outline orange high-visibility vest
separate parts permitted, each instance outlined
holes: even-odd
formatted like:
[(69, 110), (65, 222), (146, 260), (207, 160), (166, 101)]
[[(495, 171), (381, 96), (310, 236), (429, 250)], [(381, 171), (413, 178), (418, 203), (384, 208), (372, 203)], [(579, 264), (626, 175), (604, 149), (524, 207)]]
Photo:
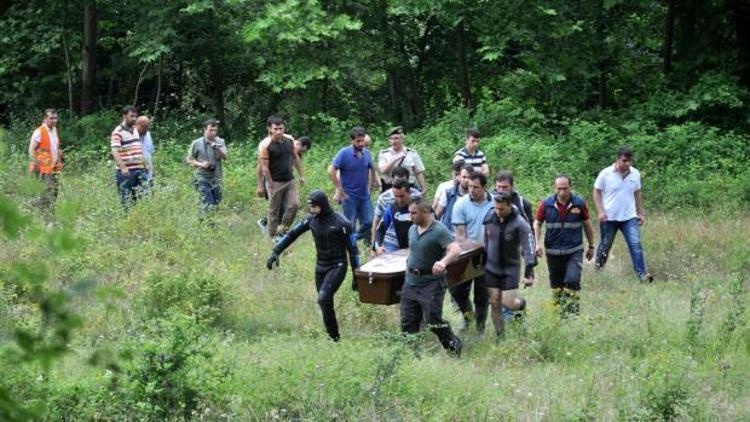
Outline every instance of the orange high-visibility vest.
[(58, 159), (57, 163), (53, 163), (53, 157), (50, 140), (49, 131), (46, 125), (42, 124), (39, 128), (41, 136), (41, 139), (34, 152), (35, 161), (31, 162), (29, 166), (29, 171), (33, 172), (37, 172), (41, 174), (46, 174), (59, 173), (62, 169), (62, 155), (60, 146), (60, 142), (59, 134), (57, 139)]

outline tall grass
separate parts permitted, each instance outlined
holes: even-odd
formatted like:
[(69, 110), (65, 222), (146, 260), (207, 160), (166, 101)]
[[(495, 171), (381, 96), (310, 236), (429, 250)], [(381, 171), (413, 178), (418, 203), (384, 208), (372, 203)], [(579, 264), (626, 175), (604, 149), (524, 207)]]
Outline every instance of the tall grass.
[[(0, 273), (5, 277), (14, 261), (36, 259), (50, 262), (51, 283), (64, 289), (86, 280), (96, 287), (69, 300), (72, 308), (85, 322), (70, 342), (72, 352), (55, 364), (47, 377), (38, 366), (0, 358), (0, 384), (28, 406), (38, 408), (43, 419), (220, 419), (511, 420), (673, 419), (734, 420), (750, 419), (750, 336), (747, 275), (750, 263), (748, 213), (692, 211), (651, 214), (642, 234), (647, 260), (658, 281), (648, 286), (636, 282), (624, 242), (618, 238), (605, 272), (595, 273), (589, 262), (584, 266), (581, 318), (561, 321), (552, 304), (544, 263), (537, 269), (537, 285), (521, 293), (530, 301), (526, 325), (512, 325), (503, 341), (466, 334), (466, 351), (459, 360), (446, 355), (429, 332), (413, 341), (398, 334), (398, 308), (360, 304), (347, 279), (336, 297), (336, 309), (342, 329), (342, 342), (334, 345), (325, 336), (314, 292), (314, 253), (309, 235), (302, 238), (281, 257), (281, 267), (271, 272), (263, 267), (272, 245), (254, 225), (267, 203), (254, 198), (253, 146), (234, 146), (226, 171), (226, 196), (212, 226), (198, 223), (197, 194), (190, 185), (190, 171), (178, 164), (184, 146), (164, 142), (156, 156), (158, 176), (155, 192), (125, 216), (118, 204), (110, 164), (97, 164), (64, 172), (56, 222), (74, 230), (76, 253), (47, 257), (30, 230), (17, 240), (0, 240)], [(12, 348), (12, 332), (18, 327), (40, 325), (35, 298), (2, 279), (0, 286), (0, 336), (4, 352)], [(45, 223), (30, 205), (39, 187), (22, 175), (20, 159), (0, 173), (0, 187), (42, 227)], [(331, 145), (310, 151), (307, 189), (331, 187), (322, 171), (335, 148)], [(460, 317), (446, 305), (444, 314), (455, 325)]]

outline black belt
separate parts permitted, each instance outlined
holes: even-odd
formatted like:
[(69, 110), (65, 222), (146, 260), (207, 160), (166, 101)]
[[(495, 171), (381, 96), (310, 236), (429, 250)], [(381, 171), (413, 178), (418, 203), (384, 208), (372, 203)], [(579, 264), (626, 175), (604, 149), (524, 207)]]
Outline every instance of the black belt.
[(406, 270), (408, 273), (418, 277), (421, 276), (425, 276), (432, 275), (433, 273), (431, 268), (426, 270), (422, 269), (411, 268), (407, 266)]

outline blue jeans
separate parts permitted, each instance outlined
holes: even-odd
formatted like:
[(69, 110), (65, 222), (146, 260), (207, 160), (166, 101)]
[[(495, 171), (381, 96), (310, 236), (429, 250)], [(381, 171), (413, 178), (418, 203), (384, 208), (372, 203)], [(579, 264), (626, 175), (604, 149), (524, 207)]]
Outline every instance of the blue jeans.
[(647, 274), (644, 252), (641, 244), (639, 228), (639, 220), (636, 218), (625, 221), (607, 221), (600, 224), (600, 228), (601, 240), (598, 246), (596, 256), (596, 265), (599, 269), (604, 267), (618, 230), (622, 232), (628, 247), (634, 269), (637, 275), (641, 277)]
[(145, 189), (147, 189), (148, 177), (145, 169), (134, 169), (130, 170), (128, 176), (124, 176), (119, 169), (116, 172), (116, 181), (122, 207), (127, 211), (137, 200)]
[[(356, 239), (365, 241), (367, 244), (371, 244), (371, 230), (374, 214), (372, 203), (370, 197), (369, 196), (362, 198), (354, 198), (350, 197), (341, 203), (341, 206), (345, 217), (349, 220), (356, 232)], [(359, 220), (360, 227), (358, 231), (356, 228), (356, 221)]]
[(221, 186), (212, 184), (210, 181), (202, 179), (197, 179), (194, 184), (199, 193), (200, 199), (202, 206), (202, 216), (206, 212), (216, 208), (221, 201), (222, 197)]

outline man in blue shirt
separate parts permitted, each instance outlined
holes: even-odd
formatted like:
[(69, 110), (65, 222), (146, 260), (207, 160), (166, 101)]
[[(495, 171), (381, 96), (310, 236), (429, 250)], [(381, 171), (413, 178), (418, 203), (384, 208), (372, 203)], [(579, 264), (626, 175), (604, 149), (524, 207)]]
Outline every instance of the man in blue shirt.
[(376, 176), (369, 151), (364, 146), (366, 133), (363, 127), (355, 127), (350, 130), (349, 137), (352, 145), (343, 148), (338, 152), (328, 169), (328, 173), (336, 188), (335, 200), (341, 204), (344, 215), (350, 222), (354, 228), (358, 219), (360, 226), (355, 237), (364, 241), (367, 248), (371, 243), (371, 229), (373, 217), (373, 206), (370, 198), (369, 183), (370, 177), (375, 178)]
[(386, 208), (381, 222), (375, 235), (374, 249), (377, 255), (387, 252), (392, 252), (409, 247), (408, 242), (408, 233), (412, 223), (409, 211), (409, 205), (412, 201), (411, 188), (407, 180), (401, 179), (395, 180), (391, 189), (394, 193), (395, 201)]
[[(458, 242), (467, 240), (483, 244), (485, 232), (483, 222), (485, 217), (494, 207), (486, 189), (487, 181), (486, 177), (483, 173), (475, 172), (470, 176), (469, 189), (469, 194), (463, 197), (457, 201), (452, 213), (452, 223), (455, 228), (455, 237)], [(489, 306), (489, 296), (484, 276), (480, 276), (452, 288), (450, 291), (464, 317), (459, 331), (468, 330), (470, 321), (476, 316), (476, 327), (479, 334), (484, 335)], [(474, 312), (470, 300), (472, 284), (474, 288)]]

